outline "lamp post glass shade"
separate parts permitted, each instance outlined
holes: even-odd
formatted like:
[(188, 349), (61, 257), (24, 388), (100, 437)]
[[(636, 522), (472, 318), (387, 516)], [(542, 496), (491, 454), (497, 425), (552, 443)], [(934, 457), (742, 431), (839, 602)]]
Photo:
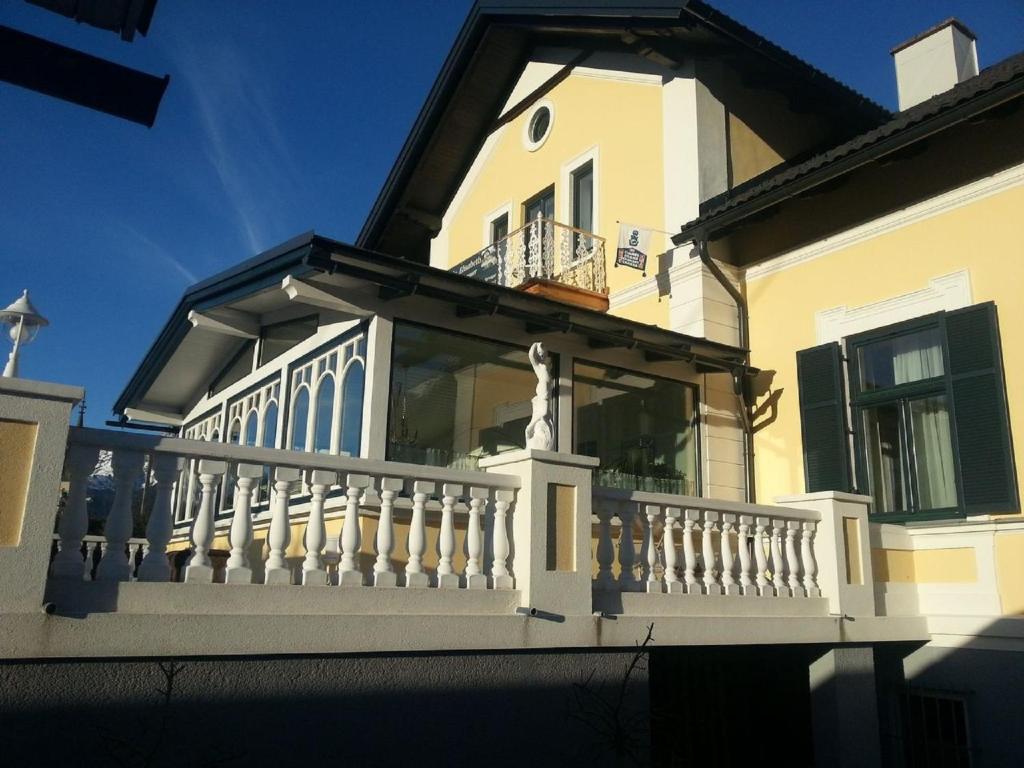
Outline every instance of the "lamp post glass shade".
[(17, 377), (18, 356), (21, 346), (30, 343), (35, 337), (41, 327), (48, 325), (48, 321), (34, 308), (29, 299), (28, 291), (24, 290), (21, 296), (0, 312), (0, 323), (7, 327), (13, 347), (3, 372), (3, 377)]

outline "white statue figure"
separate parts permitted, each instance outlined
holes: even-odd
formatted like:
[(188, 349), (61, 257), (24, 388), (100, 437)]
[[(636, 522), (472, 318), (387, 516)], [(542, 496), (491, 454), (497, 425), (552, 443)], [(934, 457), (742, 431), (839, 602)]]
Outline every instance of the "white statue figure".
[(532, 399), (532, 417), (525, 431), (527, 449), (554, 450), (554, 430), (551, 413), (552, 378), (546, 363), (546, 354), (541, 343), (536, 341), (529, 349), (529, 359), (538, 380), (536, 394)]

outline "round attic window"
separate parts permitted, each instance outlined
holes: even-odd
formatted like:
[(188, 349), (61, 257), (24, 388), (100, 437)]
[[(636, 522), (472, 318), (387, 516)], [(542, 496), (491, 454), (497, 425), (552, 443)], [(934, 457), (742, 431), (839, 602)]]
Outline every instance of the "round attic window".
[(546, 140), (550, 133), (554, 114), (554, 108), (550, 101), (544, 100), (537, 105), (524, 127), (523, 141), (526, 148), (532, 152), (540, 148)]

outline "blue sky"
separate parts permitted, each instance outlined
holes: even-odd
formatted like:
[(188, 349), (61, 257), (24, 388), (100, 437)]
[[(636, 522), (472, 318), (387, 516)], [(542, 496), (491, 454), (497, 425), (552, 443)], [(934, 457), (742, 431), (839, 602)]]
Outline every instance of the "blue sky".
[[(88, 422), (97, 426), (110, 416), (110, 407), (188, 285), (310, 228), (342, 240), (354, 239), (470, 5), (469, 0), (367, 2), (320, 0), (229, 2), (225, 0), (159, 0), (150, 35), (125, 44), (116, 35), (80, 25), (17, 0), (0, 0), (0, 23), (159, 75), (169, 73), (172, 79), (152, 130), (0, 83), (0, 307), (28, 288), (37, 307), (52, 323), (22, 355), (21, 376), (87, 387)], [(976, 32), (982, 67), (1024, 49), (1024, 0), (862, 0), (858, 2), (715, 0), (711, 4), (891, 109), (897, 100), (889, 48), (942, 19), (956, 15)]]

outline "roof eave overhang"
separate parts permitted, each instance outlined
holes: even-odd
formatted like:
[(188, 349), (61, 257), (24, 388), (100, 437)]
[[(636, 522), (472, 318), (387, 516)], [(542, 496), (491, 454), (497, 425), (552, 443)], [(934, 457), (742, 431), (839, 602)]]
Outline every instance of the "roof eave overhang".
[(1024, 78), (1017, 78), (1003, 83), (992, 89), (913, 124), (900, 131), (848, 154), (779, 186), (768, 190), (718, 214), (696, 219), (682, 226), (680, 232), (672, 237), (673, 244), (677, 246), (700, 239), (714, 240), (727, 235), (730, 230), (770, 208), (832, 181), (947, 129), (1024, 95)]
[(190, 313), (224, 305), (278, 284), (288, 274), (298, 276), (314, 270), (307, 263), (316, 237), (312, 231), (301, 235), (217, 275), (194, 285), (186, 291), (114, 405), (114, 414), (124, 414), (126, 409), (138, 406), (144, 393), (152, 384), (192, 326), (188, 318)]

